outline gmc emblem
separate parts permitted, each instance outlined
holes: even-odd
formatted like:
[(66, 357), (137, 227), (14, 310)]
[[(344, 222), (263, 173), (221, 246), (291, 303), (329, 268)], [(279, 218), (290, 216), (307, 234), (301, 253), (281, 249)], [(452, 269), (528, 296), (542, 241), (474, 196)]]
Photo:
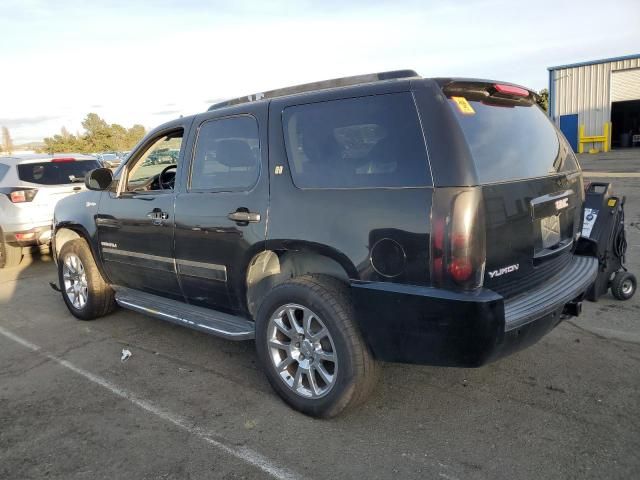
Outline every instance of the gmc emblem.
[(555, 206), (557, 210), (561, 210), (568, 207), (569, 205), (569, 199), (567, 198), (563, 198), (555, 201)]

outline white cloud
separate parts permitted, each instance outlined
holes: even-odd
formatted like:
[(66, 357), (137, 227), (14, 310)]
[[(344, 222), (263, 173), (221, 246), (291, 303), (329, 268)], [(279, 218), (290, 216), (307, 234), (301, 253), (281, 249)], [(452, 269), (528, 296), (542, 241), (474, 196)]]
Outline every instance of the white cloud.
[(76, 1), (57, 2), (5, 0), (0, 8), (0, 59), (3, 94), (0, 117), (13, 118), (44, 116), (61, 117), (50, 121), (16, 127), (13, 136), (38, 138), (55, 133), (63, 125), (75, 132), (85, 114), (94, 110), (108, 121), (129, 125), (140, 122), (149, 128), (178, 115), (206, 110), (205, 99), (221, 99), (304, 82), (354, 74), (412, 67), (425, 76), (469, 76), (509, 80), (538, 89), (546, 87), (548, 65), (633, 53), (624, 46), (640, 44), (640, 34), (636, 24), (640, 8), (636, 0), (630, 0), (606, 7), (613, 12), (627, 12), (616, 17), (616, 22), (603, 23), (598, 15), (587, 13), (603, 7), (593, 0), (585, 0), (580, 7), (540, 1), (533, 6), (502, 1), (455, 2), (322, 2), (280, 2), (273, 4), (244, 0), (231, 6), (191, 0), (184, 2), (161, 1), (151, 6), (148, 2), (122, 1), (94, 4)]

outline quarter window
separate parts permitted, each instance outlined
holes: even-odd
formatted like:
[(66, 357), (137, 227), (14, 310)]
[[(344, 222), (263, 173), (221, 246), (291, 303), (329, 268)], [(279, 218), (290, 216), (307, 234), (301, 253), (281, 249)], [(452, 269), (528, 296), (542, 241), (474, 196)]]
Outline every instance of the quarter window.
[(4, 164), (0, 163), (0, 181), (2, 180), (8, 171), (10, 167)]
[(215, 190), (219, 191), (234, 190), (246, 190), (251, 188), (256, 182), (259, 176), (260, 152), (257, 120), (253, 117), (248, 115), (207, 121), (200, 126), (198, 133), (191, 175), (191, 190)]
[(426, 149), (412, 95), (406, 92), (323, 102), (289, 107), (284, 110), (283, 117), (286, 147), (294, 183), (301, 188), (362, 188), (385, 187), (416, 187), (430, 185)]

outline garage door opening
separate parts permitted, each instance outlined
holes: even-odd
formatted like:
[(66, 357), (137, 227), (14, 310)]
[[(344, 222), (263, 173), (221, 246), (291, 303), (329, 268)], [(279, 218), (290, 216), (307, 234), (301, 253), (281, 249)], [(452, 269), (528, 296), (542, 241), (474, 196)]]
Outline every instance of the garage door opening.
[[(633, 100), (629, 101), (620, 101), (612, 103), (611, 117), (612, 127), (611, 138), (612, 148), (628, 148), (633, 146), (640, 147), (640, 110), (640, 100)], [(636, 142), (633, 142), (635, 136)]]

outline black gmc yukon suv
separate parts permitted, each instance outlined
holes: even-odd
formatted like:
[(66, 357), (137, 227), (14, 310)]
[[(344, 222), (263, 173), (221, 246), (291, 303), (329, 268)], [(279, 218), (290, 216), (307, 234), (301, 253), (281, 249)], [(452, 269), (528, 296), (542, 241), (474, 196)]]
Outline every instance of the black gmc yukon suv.
[[(89, 190), (59, 202), (54, 212), (54, 246), (63, 298), (72, 314), (84, 321), (105, 315), (117, 305), (218, 336), (238, 340), (255, 339), (259, 359), (273, 388), (294, 408), (311, 415), (329, 417), (365, 399), (375, 384), (377, 361), (475, 367), (533, 343), (567, 316), (579, 314), (582, 296), (596, 276), (596, 258), (575, 255), (583, 198), (582, 175), (568, 143), (535, 103), (535, 93), (511, 84), (471, 79), (423, 79), (410, 70), (339, 79), (252, 95), (212, 106), (207, 112), (165, 123), (147, 135), (114, 174), (108, 169), (95, 170), (85, 178)], [(153, 161), (159, 151), (179, 152), (170, 164)]]

